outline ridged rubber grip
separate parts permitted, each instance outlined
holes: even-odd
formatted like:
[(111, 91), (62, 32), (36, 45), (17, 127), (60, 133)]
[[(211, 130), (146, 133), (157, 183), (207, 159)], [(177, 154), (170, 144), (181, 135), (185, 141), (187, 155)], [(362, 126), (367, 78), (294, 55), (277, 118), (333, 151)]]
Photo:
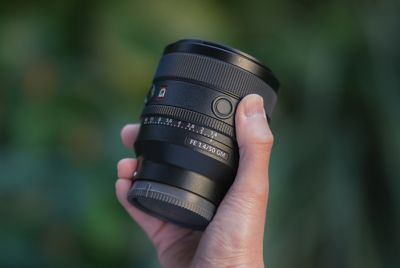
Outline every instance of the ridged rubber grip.
[(158, 66), (154, 79), (158, 79), (164, 77), (175, 77), (189, 79), (207, 84), (213, 87), (240, 98), (252, 93), (258, 94), (264, 97), (265, 102), (265, 111), (270, 118), (277, 101), (277, 94), (268, 84), (256, 76), (234, 65), (215, 59), (201, 55), (185, 53), (169, 53), (162, 57)]

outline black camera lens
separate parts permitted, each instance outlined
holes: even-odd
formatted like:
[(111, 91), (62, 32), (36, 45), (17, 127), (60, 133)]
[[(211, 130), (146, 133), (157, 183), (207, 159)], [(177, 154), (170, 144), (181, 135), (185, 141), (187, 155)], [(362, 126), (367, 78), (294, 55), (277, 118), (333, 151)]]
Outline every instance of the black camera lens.
[(269, 68), (254, 58), (240, 51), (214, 43), (197, 40), (181, 40), (167, 46), (160, 61), (147, 97), (144, 109), (141, 115), (141, 129), (134, 145), (138, 160), (138, 167), (132, 187), (128, 194), (129, 201), (137, 207), (150, 214), (184, 227), (201, 230), (205, 229), (212, 218), (219, 204), (235, 178), (239, 159), (238, 148), (235, 136), (234, 116), (237, 105), (244, 96), (254, 93), (261, 95), (264, 99), (266, 115), (270, 118), (277, 99), (279, 83)]

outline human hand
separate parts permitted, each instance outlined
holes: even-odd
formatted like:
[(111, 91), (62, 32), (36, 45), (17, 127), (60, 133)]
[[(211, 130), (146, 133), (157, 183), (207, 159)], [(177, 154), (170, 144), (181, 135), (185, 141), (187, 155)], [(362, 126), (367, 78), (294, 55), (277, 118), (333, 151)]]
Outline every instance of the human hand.
[[(269, 128), (265, 115), (262, 97), (253, 94), (245, 97), (239, 104), (235, 115), (236, 133), (240, 156), (238, 172), (232, 185), (219, 206), (213, 219), (203, 233), (184, 228), (148, 215), (130, 204), (127, 199), (127, 194), (132, 184), (133, 174), (136, 170), (137, 160), (130, 158), (122, 159), (118, 164), (118, 179), (116, 183), (116, 194), (119, 201), (129, 214), (143, 229), (156, 248), (159, 260), (162, 266), (175, 268), (188, 267), (264, 267), (263, 250), (264, 229), (269, 187), (268, 171), (270, 155), (273, 142), (273, 136)], [(136, 124), (125, 125), (121, 132), (122, 141), (128, 148), (132, 149), (140, 126)]]

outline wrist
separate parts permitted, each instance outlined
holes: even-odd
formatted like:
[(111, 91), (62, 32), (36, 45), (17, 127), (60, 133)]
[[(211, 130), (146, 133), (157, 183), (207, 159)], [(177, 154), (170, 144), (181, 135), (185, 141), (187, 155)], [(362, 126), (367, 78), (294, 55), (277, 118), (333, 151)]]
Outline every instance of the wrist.
[(209, 259), (196, 259), (192, 262), (190, 267), (192, 268), (196, 268), (211, 267), (211, 268), (218, 267), (223, 267), (242, 268), (246, 268), (250, 267), (255, 268), (264, 268), (264, 261), (262, 257), (259, 259), (250, 259), (247, 257), (245, 258), (231, 258)]

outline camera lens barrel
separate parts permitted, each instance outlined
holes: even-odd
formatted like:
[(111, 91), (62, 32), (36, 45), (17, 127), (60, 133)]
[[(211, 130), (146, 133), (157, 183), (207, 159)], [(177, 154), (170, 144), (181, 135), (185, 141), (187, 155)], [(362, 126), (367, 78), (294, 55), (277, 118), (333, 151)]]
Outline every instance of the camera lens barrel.
[(219, 204), (232, 183), (236, 174), (239, 159), (238, 148), (235, 136), (234, 114), (239, 101), (246, 95), (255, 93), (261, 95), (264, 100), (266, 114), (269, 119), (276, 104), (279, 84), (271, 70), (254, 58), (240, 51), (214, 43), (198, 40), (179, 40), (167, 46), (160, 61), (147, 96), (141, 118), (141, 129), (134, 145), (138, 160), (138, 167), (132, 187), (128, 194), (128, 200), (137, 207), (146, 212), (157, 217), (188, 228), (203, 230), (211, 220)]

